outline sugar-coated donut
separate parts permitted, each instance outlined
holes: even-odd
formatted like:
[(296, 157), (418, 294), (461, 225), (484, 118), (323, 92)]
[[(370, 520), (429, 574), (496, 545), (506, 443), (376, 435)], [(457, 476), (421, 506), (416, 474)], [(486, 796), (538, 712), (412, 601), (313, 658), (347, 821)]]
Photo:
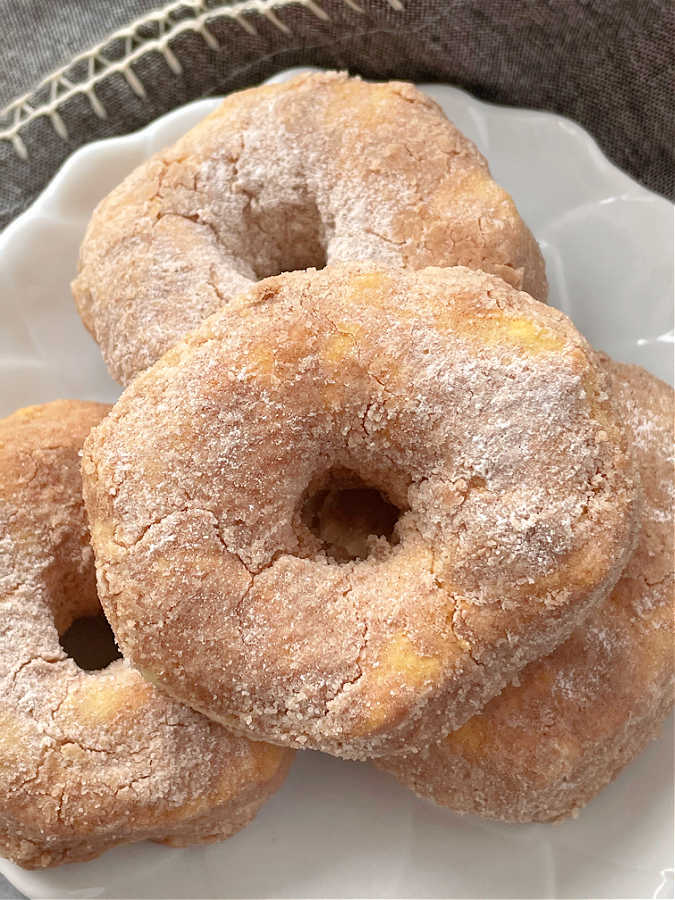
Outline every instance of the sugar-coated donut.
[(556, 820), (574, 813), (620, 772), (655, 734), (673, 703), (673, 390), (640, 368), (607, 362), (619, 408), (632, 429), (644, 493), (639, 543), (612, 594), (567, 641), (551, 655), (528, 666), (516, 681), (457, 731), (418, 754), (377, 762), (417, 793), (460, 812), (475, 812), (492, 818), (520, 822)]
[(33, 868), (89, 859), (117, 844), (150, 839), (178, 846), (224, 838), (244, 826), (281, 782), (290, 763), (290, 752), (237, 736), (165, 696), (120, 659), (100, 671), (84, 671), (63, 651), (59, 638), (75, 620), (100, 613), (81, 490), (79, 451), (88, 432), (108, 410), (101, 405), (66, 400), (19, 411), (0, 423), (0, 852), (24, 867)]
[(326, 261), (376, 259), (387, 265), (461, 265), (492, 272), (543, 301), (547, 292), (544, 265), (537, 243), (519, 216), (511, 197), (491, 179), (485, 158), (447, 119), (437, 104), (407, 83), (372, 84), (334, 72), (300, 76), (286, 83), (263, 86), (230, 95), (217, 110), (175, 143), (140, 166), (96, 208), (83, 243), (73, 293), (83, 321), (96, 339), (113, 377), (125, 384), (206, 317), (254, 281), (287, 270), (321, 267)]
[[(179, 699), (246, 734), (350, 757), (374, 756), (422, 745), (436, 728), (432, 713), (442, 717), (445, 731), (460, 726), (530, 660), (553, 649), (613, 586), (631, 548), (637, 512), (632, 458), (605, 393), (605, 377), (592, 350), (565, 316), (494, 277), (464, 268), (376, 271), (357, 263), (271, 277), (213, 316), (132, 383), (84, 446), (83, 477), (102, 602), (125, 656)], [(381, 492), (380, 510), (394, 507), (394, 531), (374, 521), (360, 551), (355, 541), (339, 555), (340, 516), (331, 517), (336, 495), (350, 491)]]

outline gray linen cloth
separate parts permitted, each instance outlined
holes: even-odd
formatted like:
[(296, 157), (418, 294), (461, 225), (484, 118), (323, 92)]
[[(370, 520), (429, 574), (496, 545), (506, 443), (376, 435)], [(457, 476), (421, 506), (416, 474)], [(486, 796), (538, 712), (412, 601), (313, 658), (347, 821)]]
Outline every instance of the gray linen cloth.
[(0, 31), (0, 159), (0, 229), (30, 204), (69, 154), (85, 142), (135, 130), (166, 111), (198, 97), (231, 91), (257, 82), (283, 68), (301, 63), (341, 68), (369, 77), (444, 81), (460, 85), (481, 98), (500, 103), (555, 111), (575, 119), (595, 136), (605, 153), (618, 165), (655, 191), (672, 196), (674, 141), (672, 89), (675, 4), (658, 0), (271, 0), (239, 3), (193, 0), (153, 8), (152, 0), (116, 0), (115, 4), (67, 0), (0, 0), (3, 27)]

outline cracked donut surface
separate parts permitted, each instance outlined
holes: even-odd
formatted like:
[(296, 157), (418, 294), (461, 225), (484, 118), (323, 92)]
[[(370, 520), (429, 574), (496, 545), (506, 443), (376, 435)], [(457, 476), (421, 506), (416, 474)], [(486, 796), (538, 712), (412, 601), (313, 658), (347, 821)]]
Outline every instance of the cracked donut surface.
[(64, 651), (59, 640), (74, 620), (101, 613), (95, 585), (94, 563), (81, 493), (80, 450), (87, 433), (107, 412), (108, 406), (74, 401), (60, 401), (20, 411), (0, 422), (0, 852), (27, 869), (89, 859), (117, 844), (150, 839), (178, 846), (225, 838), (248, 823), (264, 801), (283, 780), (292, 752), (237, 736), (164, 695), (121, 659), (98, 671), (84, 671)]
[(256, 280), (285, 271), (322, 266), (325, 262), (376, 259), (384, 264), (416, 267), (464, 265), (496, 274), (545, 302), (547, 291), (544, 264), (537, 243), (521, 219), (509, 194), (492, 180), (486, 162), (475, 146), (451, 124), (436, 103), (407, 83), (370, 84), (335, 72), (304, 75), (285, 83), (263, 86), (230, 95), (213, 113), (174, 144), (140, 166), (96, 208), (80, 250), (79, 272), (72, 289), (82, 319), (97, 341), (113, 377), (125, 384), (201, 321)]
[(611, 595), (555, 653), (528, 666), (513, 683), (460, 729), (414, 756), (389, 759), (378, 764), (420, 795), (461, 812), (471, 812), (508, 821), (548, 821), (574, 814), (629, 763), (655, 735), (673, 703), (673, 476), (673, 393), (670, 387), (639, 368), (605, 360), (619, 411), (630, 426), (641, 476), (643, 496), (639, 536), (636, 548)]
[[(425, 745), (437, 710), (446, 732), (461, 725), (530, 660), (553, 649), (613, 586), (632, 546), (637, 511), (633, 464), (594, 352), (563, 315), (499, 280), (465, 268), (379, 271), (357, 263), (271, 277), (210, 318), (131, 385), (84, 445), (83, 476), (102, 603), (126, 657), (177, 698), (246, 734), (350, 757), (369, 757)], [(366, 551), (337, 561), (307, 522), (307, 500), (356, 482), (379, 492), (398, 513), (392, 535), (366, 537)], [(319, 516), (331, 506), (321, 499)]]

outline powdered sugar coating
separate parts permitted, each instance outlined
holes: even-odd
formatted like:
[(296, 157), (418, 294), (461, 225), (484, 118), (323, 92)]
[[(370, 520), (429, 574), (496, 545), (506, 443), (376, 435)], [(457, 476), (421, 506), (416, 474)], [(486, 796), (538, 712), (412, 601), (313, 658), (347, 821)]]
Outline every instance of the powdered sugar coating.
[(121, 659), (100, 671), (84, 672), (62, 650), (58, 639), (74, 619), (100, 612), (82, 497), (79, 450), (90, 428), (101, 420), (109, 407), (72, 401), (61, 401), (24, 410), (0, 422), (0, 852), (24, 867), (33, 868), (94, 857), (115, 844), (151, 839), (177, 845), (224, 838), (248, 823), (264, 800), (282, 781), (291, 757), (287, 751), (238, 737), (162, 694)]
[(378, 763), (417, 793), (460, 812), (472, 812), (509, 821), (548, 821), (576, 813), (633, 758), (654, 735), (673, 705), (673, 588), (674, 584), (673, 533), (674, 479), (673, 460), (673, 389), (639, 368), (605, 360), (619, 410), (631, 428), (643, 486), (640, 533), (637, 546), (612, 594), (562, 646), (548, 657), (533, 663), (478, 715), (445, 740), (407, 758), (394, 758)]
[[(130, 386), (86, 443), (83, 461), (84, 488), (97, 564), (100, 596), (125, 656), (175, 696), (238, 730), (288, 745), (313, 747), (342, 756), (369, 757), (425, 743), (430, 711), (438, 708), (446, 731), (458, 726), (499, 690), (514, 672), (567, 637), (581, 616), (611, 589), (628, 555), (635, 527), (635, 487), (624, 435), (616, 422), (593, 351), (564, 316), (491, 276), (466, 269), (372, 270), (366, 263), (270, 277), (209, 319)], [(306, 491), (337, 469), (353, 473), (382, 492), (401, 510), (394, 546), (379, 540), (367, 560), (339, 564), (327, 557), (299, 514)]]
[(84, 322), (99, 343), (112, 376), (125, 384), (203, 319), (257, 279), (280, 272), (342, 260), (376, 259), (386, 265), (463, 265), (492, 272), (544, 301), (547, 293), (543, 259), (534, 238), (520, 218), (511, 197), (492, 180), (482, 154), (447, 120), (438, 105), (407, 83), (370, 84), (335, 72), (314, 74), (233, 94), (211, 115), (174, 144), (136, 169), (95, 211), (83, 243), (73, 293)]

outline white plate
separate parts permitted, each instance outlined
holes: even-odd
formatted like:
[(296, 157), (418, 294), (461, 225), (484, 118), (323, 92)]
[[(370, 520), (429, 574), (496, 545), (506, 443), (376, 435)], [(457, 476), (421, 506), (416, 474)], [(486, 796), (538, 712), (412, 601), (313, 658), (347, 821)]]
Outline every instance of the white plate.
[[(0, 871), (29, 897), (510, 897), (672, 897), (673, 757), (671, 720), (661, 737), (575, 820), (559, 825), (507, 826), (455, 815), (423, 801), (368, 765), (348, 763), (310, 752), (299, 754), (288, 781), (249, 828), (222, 844), (178, 850), (147, 844), (114, 849), (93, 862), (28, 873), (2, 859)], [(585, 131), (567, 120), (549, 114), (495, 107), (478, 101), (454, 87), (433, 85), (423, 87), (489, 158), (494, 177), (510, 191), (545, 251), (551, 288), (551, 302), (566, 311), (592, 342), (621, 360), (639, 363), (661, 377), (672, 381), (673, 213), (670, 203), (644, 189), (611, 165)], [(169, 113), (138, 133), (87, 145), (70, 158), (35, 204), (0, 237), (0, 416), (20, 406), (62, 397), (113, 400), (119, 393), (75, 311), (69, 289), (84, 228), (94, 205), (135, 165), (191, 127), (218, 103), (216, 99), (200, 101)]]

